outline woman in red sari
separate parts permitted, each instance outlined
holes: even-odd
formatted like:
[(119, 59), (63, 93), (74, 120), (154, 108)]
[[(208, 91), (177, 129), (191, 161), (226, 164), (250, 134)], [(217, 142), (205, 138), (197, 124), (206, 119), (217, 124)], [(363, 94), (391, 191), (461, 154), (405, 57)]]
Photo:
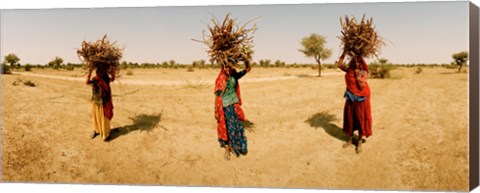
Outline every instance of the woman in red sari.
[(345, 55), (345, 51), (344, 51), (338, 61), (338, 66), (342, 71), (346, 72), (345, 76), (346, 90), (344, 96), (346, 100), (344, 108), (343, 123), (343, 131), (349, 138), (347, 142), (343, 145), (344, 149), (352, 144), (353, 132), (357, 129), (359, 138), (357, 147), (355, 152), (360, 153), (362, 150), (362, 145), (364, 138), (372, 135), (372, 123), (370, 98), (370, 89), (367, 82), (368, 68), (366, 63), (362, 56), (353, 57), (346, 68), (343, 64)]
[(87, 84), (92, 86), (92, 98), (91, 98), (93, 106), (92, 110), (93, 118), (93, 132), (91, 136), (92, 139), (99, 135), (100, 135), (105, 142), (109, 136), (110, 132), (110, 121), (113, 117), (113, 106), (111, 94), (110, 83), (114, 81), (115, 77), (115, 73), (111, 72), (109, 77), (109, 75), (106, 68), (97, 68), (95, 77), (91, 78), (92, 69), (89, 71), (86, 82)]
[(247, 139), (245, 135), (243, 122), (245, 121), (245, 116), (241, 108), (242, 102), (240, 92), (240, 88), (238, 80), (251, 70), (250, 66), (248, 62), (246, 62), (246, 69), (238, 72), (234, 68), (227, 65), (221, 69), (219, 74), (215, 82), (214, 95), (215, 93), (215, 101), (214, 114), (217, 121), (217, 130), (218, 140), (221, 147), (225, 148), (224, 158), (229, 161), (230, 157), (230, 153), (234, 153), (237, 157), (241, 155), (246, 155), (248, 151), (247, 148)]

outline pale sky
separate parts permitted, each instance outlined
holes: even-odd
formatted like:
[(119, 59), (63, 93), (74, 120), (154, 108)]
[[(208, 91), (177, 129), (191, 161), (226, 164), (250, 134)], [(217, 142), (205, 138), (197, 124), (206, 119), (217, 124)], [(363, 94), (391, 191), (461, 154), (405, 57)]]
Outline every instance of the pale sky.
[(180, 63), (190, 64), (193, 60), (208, 59), (205, 45), (190, 39), (202, 39), (202, 30), (207, 30), (207, 24), (213, 15), (221, 19), (229, 12), (242, 23), (255, 17), (258, 29), (254, 35), (255, 51), (253, 58), (257, 62), (261, 59), (281, 60), (287, 63), (314, 63), (313, 59), (307, 58), (299, 51), (301, 38), (317, 33), (326, 37), (327, 47), (333, 50), (333, 55), (322, 63), (333, 63), (340, 55), (340, 43), (338, 38), (340, 30), (339, 18), (346, 15), (360, 18), (364, 13), (368, 17), (372, 17), (379, 35), (385, 38), (387, 44), (382, 50), (380, 57), (386, 58), (393, 63), (450, 63), (452, 53), (468, 50), (468, 1), (459, 1), (455, 2), (425, 2), (336, 4), (332, 3), (285, 5), (195, 6), (181, 6), (130, 8), (91, 8), (8, 10), (1, 10), (1, 36), (0, 51), (2, 62), (6, 54), (14, 53), (21, 58), (20, 63), (46, 64), (56, 56), (63, 58), (65, 63), (80, 63), (75, 50), (80, 47), (83, 40), (93, 41), (108, 33), (110, 39), (125, 48), (123, 60), (133, 62), (161, 63), (172, 59)]

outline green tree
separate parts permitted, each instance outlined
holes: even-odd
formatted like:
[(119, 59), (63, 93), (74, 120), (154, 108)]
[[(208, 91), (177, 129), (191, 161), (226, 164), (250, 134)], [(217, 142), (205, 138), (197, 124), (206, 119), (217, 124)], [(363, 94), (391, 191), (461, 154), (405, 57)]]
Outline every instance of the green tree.
[(318, 64), (319, 65), (318, 70), (319, 68), (319, 78), (321, 75), (321, 61), (330, 57), (332, 53), (331, 49), (329, 49), (325, 48), (326, 41), (324, 37), (320, 35), (313, 33), (308, 37), (306, 37), (302, 39), (301, 44), (302, 45), (304, 49), (299, 49), (299, 51), (306, 55), (308, 57), (313, 57)]
[(259, 59), (259, 64), (260, 66), (264, 66), (265, 64), (264, 60), (262, 58), (260, 61)]
[(206, 61), (202, 59), (202, 60), (199, 61), (199, 64), (200, 68), (203, 68), (201, 69), (205, 68), (206, 62)]
[(128, 67), (128, 63), (126, 61), (122, 61), (120, 65), (121, 67), (121, 69), (127, 69)]
[(461, 69), (464, 64), (466, 64), (466, 63), (468, 59), (468, 52), (464, 51), (462, 52), (456, 53), (452, 55), (452, 57), (454, 60), (455, 64), (459, 66), (458, 71), (459, 72), (461, 72)]
[(6, 63), (10, 64), (10, 66), (14, 66), (16, 64), (20, 61), (20, 58), (14, 54), (13, 53), (6, 55), (4, 58)]
[(55, 69), (61, 68), (59, 67), (62, 65), (63, 61), (63, 59), (57, 56), (53, 59), (53, 60), (48, 63), (49, 68), (50, 67), (52, 67)]
[(213, 59), (211, 58), (210, 57), (209, 61), (211, 65), (212, 68), (215, 68), (216, 66), (216, 65)]
[(281, 67), (285, 66), (285, 62), (279, 61), (281, 60), (276, 60), (274, 64), (275, 64), (276, 67)]
[(387, 64), (388, 60), (384, 58), (380, 58), (379, 60), (378, 58), (378, 62), (383, 65)]

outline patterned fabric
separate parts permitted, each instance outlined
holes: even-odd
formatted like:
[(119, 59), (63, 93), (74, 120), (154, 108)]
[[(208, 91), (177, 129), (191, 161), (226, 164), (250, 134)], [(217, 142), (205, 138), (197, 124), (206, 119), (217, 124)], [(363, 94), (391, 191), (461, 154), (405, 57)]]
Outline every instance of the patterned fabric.
[(233, 104), (238, 103), (238, 98), (235, 91), (236, 83), (236, 79), (235, 81), (234, 77), (230, 77), (227, 81), (225, 92), (222, 95), (222, 103), (223, 107), (226, 107)]
[(238, 118), (235, 112), (235, 110), (234, 105), (230, 105), (230, 106), (223, 108), (225, 115), (228, 138), (227, 140), (218, 139), (222, 147), (227, 146), (225, 145), (230, 145), (237, 156), (241, 155), (246, 155), (248, 151), (247, 148), (247, 139), (244, 133), (244, 128), (243, 124)]
[[(223, 107), (223, 102), (222, 95), (226, 89), (226, 83), (227, 77), (223, 69), (221, 69), (217, 78), (215, 82), (214, 95), (215, 93), (215, 101), (214, 112), (217, 123), (217, 132), (218, 138), (225, 141), (228, 139), (227, 135), (227, 131), (224, 112)], [(240, 88), (238, 80), (247, 73), (244, 69), (243, 71), (239, 72), (234, 71), (232, 74), (236, 81), (236, 85), (235, 90), (238, 98), (238, 102), (233, 105), (237, 116), (240, 121), (246, 121), (245, 116), (243, 111), (241, 108), (242, 101), (240, 93)]]
[(106, 116), (110, 121), (113, 117), (113, 104), (111, 98), (110, 80), (108, 76), (104, 77), (100, 77), (98, 75), (94, 77), (87, 83), (92, 85), (92, 96), (91, 100), (96, 103), (100, 105), (101, 103), (103, 106), (103, 110), (105, 118)]

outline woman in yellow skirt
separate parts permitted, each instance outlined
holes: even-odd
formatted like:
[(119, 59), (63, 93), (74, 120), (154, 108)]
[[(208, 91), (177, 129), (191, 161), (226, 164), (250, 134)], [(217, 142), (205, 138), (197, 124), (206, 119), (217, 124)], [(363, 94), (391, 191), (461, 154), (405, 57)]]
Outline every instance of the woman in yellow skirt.
[(95, 77), (91, 78), (92, 70), (89, 71), (86, 83), (92, 86), (92, 99), (91, 97), (93, 108), (92, 107), (93, 119), (93, 132), (91, 136), (92, 139), (99, 135), (101, 136), (105, 142), (109, 136), (110, 132), (110, 121), (113, 117), (113, 104), (111, 99), (111, 95), (110, 82), (113, 82), (115, 78), (115, 73), (110, 73), (110, 77), (106, 68), (97, 68)]

